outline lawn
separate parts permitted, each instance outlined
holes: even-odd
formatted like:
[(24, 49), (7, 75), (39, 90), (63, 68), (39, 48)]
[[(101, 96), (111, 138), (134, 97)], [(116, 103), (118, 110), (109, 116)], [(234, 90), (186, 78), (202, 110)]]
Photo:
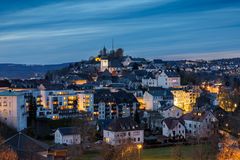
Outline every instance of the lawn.
[[(162, 147), (160, 148), (144, 149), (141, 155), (141, 160), (174, 160), (173, 156), (172, 152), (173, 153), (174, 148), (172, 147)], [(183, 159), (186, 160), (191, 160), (195, 157), (193, 156), (197, 156), (196, 154), (196, 150), (200, 149), (200, 146), (192, 146), (188, 145), (190, 146), (182, 146), (178, 149), (181, 151)], [(84, 156), (77, 160), (98, 160), (99, 153), (97, 152), (91, 152), (84, 154)], [(215, 160), (214, 155), (212, 155), (213, 158), (211, 159)]]
[(196, 149), (198, 149), (201, 147), (197, 146), (182, 146), (178, 148), (179, 149), (172, 147), (165, 147), (159, 148), (147, 149), (143, 150), (142, 156), (142, 160), (174, 160), (174, 155), (176, 155), (176, 151), (173, 155), (174, 151), (178, 150), (179, 152), (177, 153), (181, 153), (182, 157), (182, 159), (187, 160), (191, 160), (193, 159), (193, 155), (196, 156)]

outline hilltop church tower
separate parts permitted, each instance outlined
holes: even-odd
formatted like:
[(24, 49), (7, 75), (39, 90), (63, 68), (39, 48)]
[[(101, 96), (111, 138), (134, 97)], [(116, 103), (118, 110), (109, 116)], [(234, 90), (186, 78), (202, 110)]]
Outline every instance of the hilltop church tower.
[(101, 61), (100, 70), (102, 72), (104, 72), (107, 68), (108, 70), (109, 64), (108, 59), (104, 58), (102, 59), (101, 59), (100, 63)]

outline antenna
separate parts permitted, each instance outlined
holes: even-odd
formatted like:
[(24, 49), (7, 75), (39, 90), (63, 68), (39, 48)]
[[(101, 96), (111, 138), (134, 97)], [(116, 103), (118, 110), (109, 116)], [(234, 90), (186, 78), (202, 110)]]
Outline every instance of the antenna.
[(112, 37), (112, 50), (114, 50), (114, 39)]

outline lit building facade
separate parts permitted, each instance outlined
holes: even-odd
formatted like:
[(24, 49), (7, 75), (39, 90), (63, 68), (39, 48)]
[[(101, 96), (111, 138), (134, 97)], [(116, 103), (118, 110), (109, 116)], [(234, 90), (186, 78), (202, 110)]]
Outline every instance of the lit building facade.
[(178, 107), (179, 108), (180, 108), (185, 112), (190, 112), (192, 111), (194, 106), (196, 103), (197, 98), (201, 95), (200, 94), (199, 90), (195, 89), (179, 88), (175, 89), (172, 90), (172, 91), (174, 98), (174, 105)]
[(4, 123), (10, 127), (15, 129), (18, 131), (20, 131), (26, 128), (27, 128), (27, 113), (24, 95), (24, 93), (22, 92), (4, 91), (6, 92), (0, 92), (0, 119), (2, 123)]
[(42, 117), (54, 119), (75, 117), (79, 116), (77, 94), (72, 90), (48, 90), (40, 86), (39, 90), (34, 92), (34, 96), (36, 97), (37, 109), (37, 117)]
[(89, 112), (93, 112), (94, 110), (93, 105), (94, 107), (94, 94), (92, 93), (86, 92), (82, 92), (84, 93), (77, 93), (78, 101), (78, 110), (81, 111)]
[(101, 59), (100, 62), (100, 71), (103, 72), (107, 69), (108, 69), (109, 65), (108, 59)]

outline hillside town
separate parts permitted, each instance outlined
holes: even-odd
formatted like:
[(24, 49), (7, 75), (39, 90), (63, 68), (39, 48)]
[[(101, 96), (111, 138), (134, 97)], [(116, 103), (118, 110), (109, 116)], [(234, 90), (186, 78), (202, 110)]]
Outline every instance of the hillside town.
[(202, 60), (194, 61), (190, 60), (174, 61), (165, 61), (161, 59), (147, 59), (125, 55), (123, 48), (109, 50), (104, 47), (98, 54), (80, 62), (72, 63), (68, 66), (61, 69), (47, 72), (44, 78), (18, 79), (9, 79), (3, 76), (0, 82), (0, 107), (1, 135), (4, 139), (1, 143), (1, 147), (10, 146), (20, 159), (71, 159), (82, 156), (81, 152), (95, 150), (106, 152), (109, 148), (127, 145), (135, 146), (139, 153), (146, 148), (157, 148), (179, 144), (181, 145), (201, 143), (209, 143), (219, 136), (219, 132), (236, 137), (240, 136), (239, 118), (240, 112), (239, 106), (240, 102), (240, 58), (206, 61)]

